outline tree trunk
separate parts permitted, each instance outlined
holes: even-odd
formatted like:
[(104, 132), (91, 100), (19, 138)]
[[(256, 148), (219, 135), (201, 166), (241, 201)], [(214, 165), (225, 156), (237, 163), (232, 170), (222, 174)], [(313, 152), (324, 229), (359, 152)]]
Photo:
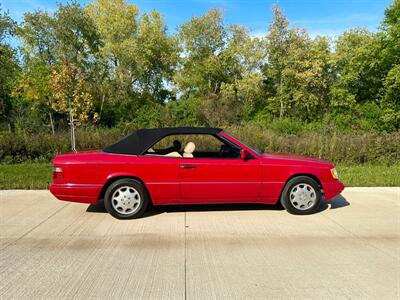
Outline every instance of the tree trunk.
[(51, 112), (49, 110), (49, 116), (51, 128), (52, 130), (52, 134), (55, 135), (55, 131), (53, 117)]
[(105, 97), (104, 93), (103, 93), (101, 105), (100, 110), (99, 117), (99, 121), (100, 123), (103, 108)]
[(70, 107), (69, 114), (70, 119), (71, 133), (71, 147), (73, 152), (76, 152), (76, 148), (75, 133), (75, 128), (73, 115), (72, 110)]
[(283, 117), (284, 113), (284, 103), (281, 96), (282, 96), (282, 86), (283, 84), (281, 74), (280, 77), (279, 91), (278, 95), (280, 99), (279, 102), (280, 100), (280, 111), (279, 118), (281, 119)]

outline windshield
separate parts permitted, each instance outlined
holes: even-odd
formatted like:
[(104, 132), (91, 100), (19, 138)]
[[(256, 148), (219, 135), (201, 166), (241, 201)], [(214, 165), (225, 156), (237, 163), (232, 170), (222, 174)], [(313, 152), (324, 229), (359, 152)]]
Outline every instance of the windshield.
[(259, 155), (264, 153), (262, 152), (264, 151), (259, 150), (259, 149), (248, 144), (243, 142), (239, 139), (237, 138), (229, 132), (224, 130), (224, 132), (230, 136), (231, 137), (238, 142), (239, 142), (244, 145), (248, 148), (254, 152)]

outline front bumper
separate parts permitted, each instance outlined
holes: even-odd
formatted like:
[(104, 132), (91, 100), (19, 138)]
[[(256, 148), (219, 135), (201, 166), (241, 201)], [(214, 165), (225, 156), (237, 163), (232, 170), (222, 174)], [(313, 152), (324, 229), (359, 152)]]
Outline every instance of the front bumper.
[(338, 195), (344, 190), (345, 186), (339, 180), (335, 180), (335, 181), (326, 182), (322, 184), (324, 192), (324, 197), (327, 201), (331, 200)]

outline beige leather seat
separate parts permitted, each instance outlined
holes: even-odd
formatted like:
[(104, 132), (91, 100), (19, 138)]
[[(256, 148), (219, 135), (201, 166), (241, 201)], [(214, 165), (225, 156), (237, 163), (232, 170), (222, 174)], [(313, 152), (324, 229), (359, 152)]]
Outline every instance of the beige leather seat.
[(185, 147), (184, 150), (183, 157), (188, 158), (193, 158), (193, 153), (195, 149), (195, 144), (192, 142), (188, 142)]
[(178, 152), (174, 151), (175, 152), (171, 152), (163, 156), (172, 157), (182, 157)]

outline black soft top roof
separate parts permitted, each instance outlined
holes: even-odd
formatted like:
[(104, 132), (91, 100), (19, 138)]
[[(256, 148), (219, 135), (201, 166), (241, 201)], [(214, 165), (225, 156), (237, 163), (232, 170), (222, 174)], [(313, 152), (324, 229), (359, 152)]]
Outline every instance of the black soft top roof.
[(160, 128), (140, 129), (125, 137), (116, 143), (106, 147), (103, 150), (103, 152), (121, 154), (139, 155), (143, 154), (146, 150), (152, 146), (157, 142), (166, 136), (170, 135), (179, 134), (217, 134), (222, 131), (222, 129), (216, 128), (207, 128), (185, 127), (179, 127), (177, 128)]

